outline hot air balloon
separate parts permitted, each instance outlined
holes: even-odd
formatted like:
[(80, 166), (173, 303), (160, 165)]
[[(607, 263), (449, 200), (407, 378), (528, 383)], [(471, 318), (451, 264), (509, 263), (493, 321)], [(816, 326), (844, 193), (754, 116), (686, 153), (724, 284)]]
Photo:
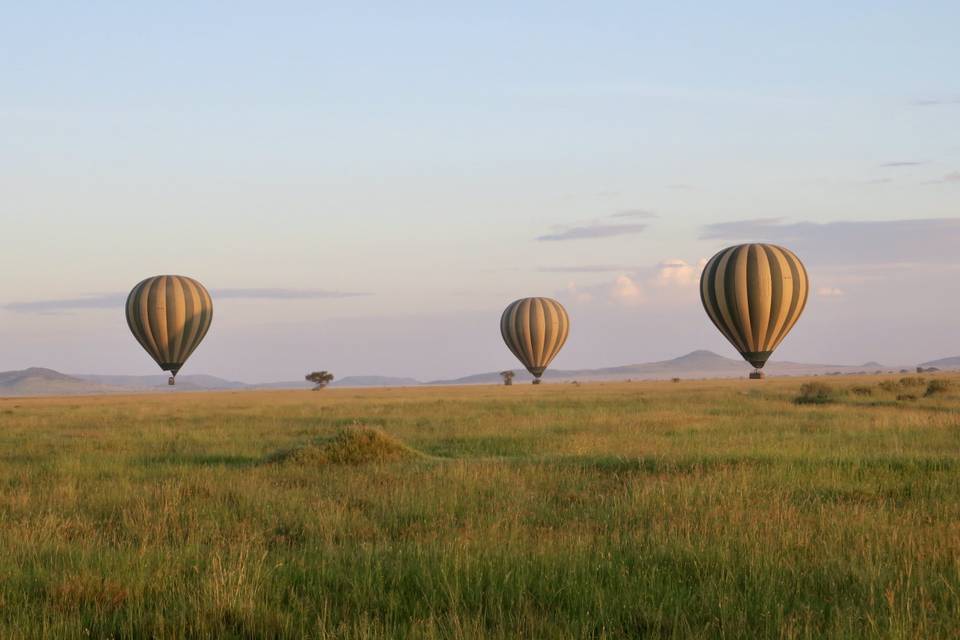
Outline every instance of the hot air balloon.
[(202, 284), (192, 278), (174, 275), (161, 275), (148, 278), (137, 284), (129, 294), (126, 304), (126, 317), (129, 328), (139, 343), (157, 363), (163, 371), (170, 371), (169, 385), (175, 384), (175, 377), (187, 359), (204, 338), (211, 324), (213, 309), (212, 299)]
[(794, 253), (785, 248), (768, 244), (744, 244), (723, 249), (707, 263), (701, 276), (700, 291), (703, 305), (712, 322), (740, 353), (744, 359), (756, 368), (750, 378), (763, 378), (762, 368), (772, 353), (796, 323), (805, 307), (809, 289), (807, 273), (804, 266)]
[(560, 303), (549, 298), (533, 297), (518, 300), (510, 304), (502, 314), (500, 326), (502, 336), (506, 344), (511, 351), (534, 377), (534, 384), (538, 384), (544, 371), (563, 346), (568, 336), (569, 328), (569, 318), (566, 311)]

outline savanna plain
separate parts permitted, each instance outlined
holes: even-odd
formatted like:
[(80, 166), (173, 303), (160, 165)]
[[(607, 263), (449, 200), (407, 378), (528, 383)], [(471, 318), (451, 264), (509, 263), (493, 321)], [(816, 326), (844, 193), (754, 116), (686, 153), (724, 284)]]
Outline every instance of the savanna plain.
[(560, 384), (403, 389), (193, 393), (74, 398), (0, 399), (0, 638), (116, 638), (183, 637), (306, 638), (960, 638), (960, 377), (938, 375), (821, 378), (801, 396), (802, 379)]

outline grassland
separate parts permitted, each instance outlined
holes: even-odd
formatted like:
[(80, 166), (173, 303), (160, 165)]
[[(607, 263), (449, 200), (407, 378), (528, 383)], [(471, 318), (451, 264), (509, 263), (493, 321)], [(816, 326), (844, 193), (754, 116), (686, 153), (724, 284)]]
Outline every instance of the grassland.
[(926, 386), (871, 378), (830, 380), (841, 395), (834, 403), (797, 405), (800, 380), (655, 383), (195, 394), (0, 400), (0, 637), (555, 638), (960, 638), (960, 377), (925, 397)]

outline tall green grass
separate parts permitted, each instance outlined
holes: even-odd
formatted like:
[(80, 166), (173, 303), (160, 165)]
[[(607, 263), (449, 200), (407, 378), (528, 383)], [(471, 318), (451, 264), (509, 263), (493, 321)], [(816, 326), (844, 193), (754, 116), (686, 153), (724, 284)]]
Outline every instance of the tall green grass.
[[(931, 638), (960, 636), (960, 396), (953, 385), (938, 385), (937, 393), (904, 401), (897, 380), (886, 390), (870, 378), (834, 382), (837, 400), (827, 405), (795, 405), (802, 380), (563, 385), (354, 391), (192, 394), (78, 399), (0, 399), (0, 637), (549, 638)], [(848, 393), (845, 385), (870, 386), (871, 393)]]

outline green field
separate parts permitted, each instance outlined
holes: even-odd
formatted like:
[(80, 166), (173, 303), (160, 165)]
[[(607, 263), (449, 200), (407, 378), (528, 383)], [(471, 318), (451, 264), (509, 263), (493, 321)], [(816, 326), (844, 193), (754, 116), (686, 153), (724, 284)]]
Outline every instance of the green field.
[(635, 383), (498, 387), (258, 392), (0, 400), (0, 637), (497, 638), (942, 638), (960, 638), (960, 378), (927, 396), (929, 375), (922, 384), (879, 377), (828, 379), (839, 398), (830, 404), (794, 404), (802, 380)]

